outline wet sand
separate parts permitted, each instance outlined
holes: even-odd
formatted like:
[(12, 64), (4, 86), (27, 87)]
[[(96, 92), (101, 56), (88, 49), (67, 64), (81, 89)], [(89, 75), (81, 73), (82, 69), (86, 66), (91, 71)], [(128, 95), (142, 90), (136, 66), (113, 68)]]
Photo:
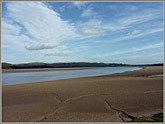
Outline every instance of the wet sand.
[(150, 75), (161, 74), (163, 73), (163, 67), (146, 67), (143, 69), (135, 71), (103, 76), (95, 77), (82, 78), (70, 79), (51, 81), (36, 83), (22, 84), (6, 86), (2, 86), (2, 90), (3, 104), (2, 111), (3, 115), (2, 118), (4, 122), (33, 122), (37, 121), (42, 122), (116, 122), (127, 121), (136, 118), (144, 116), (149, 116), (159, 112), (163, 112), (163, 76), (155, 77)]

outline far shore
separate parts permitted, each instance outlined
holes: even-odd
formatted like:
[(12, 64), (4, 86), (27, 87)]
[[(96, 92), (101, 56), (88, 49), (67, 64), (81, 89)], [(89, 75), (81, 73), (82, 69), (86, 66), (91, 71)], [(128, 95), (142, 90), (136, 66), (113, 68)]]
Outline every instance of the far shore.
[(10, 85), (2, 86), (2, 118), (3, 122), (122, 122), (129, 121), (136, 118), (151, 116), (156, 113), (163, 112), (163, 76), (151, 76), (156, 75), (163, 74), (163, 66), (156, 67), (143, 67), (142, 69), (134, 71), (130, 71), (122, 73), (101, 76), (81, 78), (59, 80), (51, 81), (47, 81), (36, 83), (21, 84), (15, 85)]

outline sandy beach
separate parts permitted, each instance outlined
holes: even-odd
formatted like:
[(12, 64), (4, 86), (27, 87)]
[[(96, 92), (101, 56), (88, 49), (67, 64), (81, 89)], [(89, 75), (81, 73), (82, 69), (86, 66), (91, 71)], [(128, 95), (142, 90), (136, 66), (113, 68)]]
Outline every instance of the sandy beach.
[(3, 103), (2, 112), (2, 116), (3, 122), (116, 122), (129, 121), (129, 120), (145, 116), (150, 116), (159, 112), (163, 112), (163, 76), (151, 76), (156, 75), (163, 74), (163, 67), (144, 67), (143, 69), (121, 73), (109, 75), (93, 77), (83, 78), (68, 79), (35, 83), (22, 84), (14, 85), (2, 86), (2, 105)]

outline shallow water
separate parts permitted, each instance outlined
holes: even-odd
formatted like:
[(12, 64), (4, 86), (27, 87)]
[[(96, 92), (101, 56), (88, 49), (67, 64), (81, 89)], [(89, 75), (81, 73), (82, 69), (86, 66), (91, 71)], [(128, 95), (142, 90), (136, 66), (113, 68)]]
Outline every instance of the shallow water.
[(29, 83), (36, 82), (47, 81), (54, 80), (67, 79), (74, 78), (87, 77), (98, 76), (111, 74), (116, 73), (121, 73), (127, 71), (132, 71), (141, 69), (142, 68), (134, 67), (105, 67), (103, 68), (90, 69), (78, 70), (72, 70), (54, 71), (49, 71), (31, 72), (27, 72), (9, 73), (2, 73), (2, 85), (9, 85), (18, 84)]

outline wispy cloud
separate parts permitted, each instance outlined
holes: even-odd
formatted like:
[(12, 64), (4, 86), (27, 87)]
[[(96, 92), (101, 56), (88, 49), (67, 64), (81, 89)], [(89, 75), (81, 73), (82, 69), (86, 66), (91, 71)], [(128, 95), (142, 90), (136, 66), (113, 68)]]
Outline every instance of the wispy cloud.
[(30, 50), (38, 50), (51, 49), (55, 48), (59, 46), (59, 44), (52, 44), (48, 43), (50, 44), (46, 43), (48, 44), (41, 44), (28, 46), (25, 46), (25, 49)]
[(127, 34), (130, 35), (128, 36), (138, 34), (143, 31), (140, 30), (135, 30)]
[(72, 54), (71, 53), (61, 52), (51, 52), (53, 53), (48, 53), (44, 55), (46, 56), (71, 56)]
[(164, 51), (164, 48), (158, 48), (159, 51)]
[(26, 36), (22, 34), (20, 34), (21, 30), (21, 27), (19, 25), (15, 24), (13, 24), (13, 21), (9, 21), (6, 19), (2, 19), (2, 25), (1, 23), (2, 27), (1, 29), (2, 31), (2, 48), (6, 48), (16, 50), (21, 50), (23, 47), (29, 40), (30, 39)]
[[(136, 25), (142, 24), (146, 22), (151, 21), (159, 17), (158, 16), (156, 13), (149, 12), (145, 12), (145, 14), (140, 13), (129, 15), (122, 17), (118, 18), (117, 17), (115, 21), (110, 21), (106, 23), (102, 23), (102, 19), (100, 18), (88, 20), (87, 22), (82, 22), (85, 24), (97, 29), (99, 29), (99, 31), (104, 32), (102, 35), (106, 35), (112, 33), (114, 34), (118, 32), (119, 31), (129, 30), (130, 29)], [(123, 40), (128, 39), (129, 39), (146, 35), (153, 33), (159, 32), (164, 30), (162, 29), (164, 28), (154, 28), (156, 29), (151, 29), (147, 31), (143, 30), (145, 31), (142, 32), (143, 29), (137, 29), (139, 30), (134, 29), (132, 32), (128, 33), (128, 36), (124, 37)], [(86, 14), (87, 16), (89, 11), (89, 17), (91, 17), (95, 16), (95, 13), (92, 13), (90, 8), (88, 12), (88, 9), (87, 9), (83, 11), (86, 12), (88, 13)], [(117, 40), (113, 40), (114, 42)], [(123, 38), (119, 39), (122, 40), (122, 39)], [(118, 39), (117, 37), (116, 39)]]
[(37, 39), (34, 41), (44, 43), (45, 41), (50, 42), (59, 42), (70, 39), (76, 37), (76, 34), (74, 25), (68, 22), (63, 20), (58, 13), (50, 9), (44, 4), (40, 2), (8, 2), (6, 6), (8, 11), (8, 15), (7, 16), (11, 18), (14, 21), (21, 24), (25, 29), (27, 34), (31, 36), (32, 38)]
[(15, 24), (4, 22), (6, 21), (2, 20), (2, 25), (1, 23), (2, 27), (2, 33), (5, 34), (18, 35), (20, 33), (21, 29), (21, 27)]
[(85, 35), (96, 35), (100, 33), (100, 31), (92, 27), (86, 25), (84, 26), (83, 26), (82, 30), (82, 34)]
[(74, 5), (79, 9), (80, 9), (85, 6), (88, 2), (75, 1), (71, 3), (73, 3), (73, 5)]
[(83, 17), (91, 17), (92, 15), (92, 17), (96, 15), (96, 13), (91, 9), (93, 8), (86, 8), (86, 10), (85, 8), (80, 16)]
[(31, 39), (25, 35), (21, 35), (17, 36), (9, 34), (3, 34), (2, 37), (2, 42), (3, 40), (2, 44), (2, 48), (7, 48), (11, 50), (21, 51), (24, 50), (24, 46), (27, 44), (28, 44), (29, 41), (31, 41)]
[(155, 14), (153, 10), (153, 14), (152, 12), (145, 12), (145, 14), (140, 13), (129, 15), (119, 18), (118, 18), (114, 21), (109, 22), (111, 23), (107, 23), (107, 24), (102, 26), (102, 28), (106, 29), (110, 31), (117, 31), (131, 28), (135, 26), (136, 25), (137, 25), (153, 20), (157, 18), (158, 18), (158, 16), (156, 12)]
[(111, 41), (113, 42), (117, 42), (130, 39), (133, 39), (147, 35), (150, 35), (158, 32), (162, 32), (163, 30), (163, 28), (156, 28), (158, 29), (154, 29), (141, 32), (135, 33), (132, 35), (132, 34), (124, 36), (117, 38), (112, 39)]
[[(4, 2), (2, 21), (2, 41), (3, 57), (9, 60), (5, 55), (7, 50), (11, 56), (13, 53), (19, 62), (20, 55), (24, 55), (21, 59), (25, 61), (38, 61), (42, 60), (46, 62), (48, 61), (52, 62), (57, 61), (87, 61), (91, 59), (93, 61), (98, 61), (107, 59), (111, 57), (115, 59), (120, 56), (129, 56), (132, 52), (134, 55), (145, 54), (149, 54), (150, 49), (160, 52), (163, 45), (159, 42), (163, 40), (163, 3), (146, 3), (145, 5), (141, 3), (120, 3), (100, 2), (99, 4), (95, 2), (81, 2), (78, 1), (74, 2), (62, 2), (58, 3), (38, 2)], [(85, 59), (82, 57), (84, 56), (88, 57)], [(72, 55), (73, 52), (74, 56), (66, 57)], [(56, 57), (49, 57), (51, 56), (58, 56)]]
[(146, 15), (147, 14), (140, 15), (142, 14), (137, 15), (139, 14), (130, 16), (127, 17), (124, 17), (117, 21), (121, 24), (122, 25), (124, 25), (121, 27), (126, 27), (127, 26), (128, 27), (138, 24), (151, 20), (157, 17), (154, 16), (157, 16), (151, 13), (148, 14)]
[(112, 52), (104, 54), (96, 55), (96, 58), (101, 58), (113, 56), (118, 55), (124, 54), (133, 53), (146, 50), (158, 48), (163, 46), (163, 43), (158, 43), (149, 45), (145, 46), (139, 47), (134, 47), (127, 49), (121, 50), (115, 51), (117, 52)]
[(141, 37), (142, 36), (149, 35), (155, 33), (164, 31), (163, 30), (163, 28), (155, 28), (157, 29), (153, 29), (145, 31), (144, 32), (138, 31), (135, 33), (133, 34), (135, 35), (130, 35), (125, 37), (125, 39), (134, 38)]

